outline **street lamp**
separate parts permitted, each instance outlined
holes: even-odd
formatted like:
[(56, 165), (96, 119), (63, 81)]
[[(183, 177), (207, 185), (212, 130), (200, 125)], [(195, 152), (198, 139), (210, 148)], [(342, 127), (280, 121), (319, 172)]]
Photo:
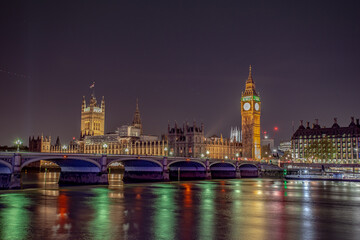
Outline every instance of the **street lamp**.
[(19, 139), (18, 138), (15, 142), (15, 143), (17, 146), (17, 152), (19, 152), (19, 148), (22, 143), (23, 142)]
[(171, 157), (173, 154), (173, 152), (171, 150), (169, 154), (170, 154)]
[(207, 150), (206, 153), (207, 158), (209, 158), (209, 154), (210, 154), (209, 150)]
[(164, 149), (165, 156), (167, 156), (167, 154), (168, 148), (166, 146)]
[(129, 153), (129, 149), (127, 147), (125, 150), (126, 155), (127, 154)]
[(204, 154), (202, 152), (201, 157), (202, 158), (204, 158)]
[(225, 159), (228, 159), (228, 156), (225, 156)]
[(63, 152), (66, 152), (67, 148), (66, 144), (65, 146), (64, 144), (62, 147)]
[(105, 143), (103, 144), (104, 154), (106, 154), (106, 151), (108, 147), (108, 144)]

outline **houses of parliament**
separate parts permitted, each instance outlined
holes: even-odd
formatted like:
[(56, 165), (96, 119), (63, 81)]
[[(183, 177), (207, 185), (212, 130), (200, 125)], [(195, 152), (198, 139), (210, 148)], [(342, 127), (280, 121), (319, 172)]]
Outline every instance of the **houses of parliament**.
[(120, 126), (115, 131), (105, 134), (105, 100), (103, 96), (100, 105), (92, 93), (88, 104), (84, 95), (81, 106), (81, 126), (79, 139), (73, 139), (69, 145), (62, 145), (58, 137), (54, 145), (51, 144), (51, 136), (46, 137), (42, 136), (29, 138), (29, 151), (42, 152), (68, 153), (111, 154), (147, 155), (160, 156), (167, 156), (195, 158), (231, 159), (236, 160), (241, 158), (246, 159), (260, 159), (260, 120), (261, 104), (259, 94), (256, 92), (250, 65), (248, 80), (246, 80), (245, 90), (241, 96), (241, 110), (242, 122), (241, 126), (242, 134), (242, 142), (240, 138), (229, 139), (217, 136), (205, 137), (205, 129), (203, 123), (198, 124), (194, 121), (191, 125), (187, 122), (179, 125), (176, 121), (172, 127), (168, 123), (167, 133), (160, 136), (162, 137), (144, 134), (141, 118), (138, 99), (136, 101), (134, 115), (132, 124)]

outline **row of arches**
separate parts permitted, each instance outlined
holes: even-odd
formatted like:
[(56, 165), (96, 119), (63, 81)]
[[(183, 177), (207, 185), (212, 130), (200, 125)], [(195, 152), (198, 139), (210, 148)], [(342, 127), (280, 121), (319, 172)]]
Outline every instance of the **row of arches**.
[[(114, 163), (121, 163), (125, 169), (124, 180), (136, 179), (145, 181), (148, 180), (160, 180), (164, 179), (162, 162), (151, 159), (116, 159), (109, 162), (106, 167), (107, 169), (111, 168)], [(101, 173), (101, 167), (100, 163), (92, 159), (84, 158), (81, 157), (65, 159), (54, 156), (46, 158), (33, 159), (25, 162), (20, 166), (20, 170), (32, 163), (42, 160), (53, 162), (61, 168), (61, 172), (69, 173), (73, 172), (82, 173)], [(206, 165), (200, 161), (193, 161), (179, 160), (168, 163), (168, 167), (170, 180), (180, 179), (202, 179), (207, 177), (206, 172)], [(212, 178), (236, 178), (236, 166), (234, 163), (226, 162), (215, 162), (209, 165)], [(239, 166), (239, 170), (241, 173), (241, 177), (258, 177), (258, 168), (252, 164), (243, 164)], [(12, 174), (12, 167), (10, 163), (0, 160), (0, 174)]]

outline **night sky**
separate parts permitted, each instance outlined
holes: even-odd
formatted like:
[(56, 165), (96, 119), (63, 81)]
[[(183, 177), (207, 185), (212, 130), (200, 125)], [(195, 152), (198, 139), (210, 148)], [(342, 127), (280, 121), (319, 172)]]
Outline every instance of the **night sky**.
[[(132, 122), (136, 99), (139, 98), (140, 109), (145, 133), (159, 135), (166, 132), (168, 122), (204, 122), (206, 137), (215, 134), (229, 136), (231, 126), (241, 126), (240, 103), (241, 93), (245, 87), (249, 65), (253, 65), (253, 77), (262, 100), (261, 128), (279, 141), (291, 139), (293, 121), (297, 129), (300, 119), (313, 122), (317, 117), (322, 125), (330, 126), (336, 116), (341, 126), (349, 124), (351, 115), (359, 119), (360, 87), (360, 1), (176, 1), (0, 1), (0, 104), (1, 108), (0, 145), (10, 145), (18, 136), (27, 144), (28, 135), (52, 135), (54, 140), (59, 135), (63, 143), (69, 142), (73, 136), (78, 138), (80, 134), (80, 113), (82, 96), (90, 97), (89, 85), (95, 80), (95, 93), (99, 101), (103, 95), (106, 101), (106, 132), (114, 131), (116, 127)], [(274, 134), (273, 127), (278, 126), (279, 131)]]

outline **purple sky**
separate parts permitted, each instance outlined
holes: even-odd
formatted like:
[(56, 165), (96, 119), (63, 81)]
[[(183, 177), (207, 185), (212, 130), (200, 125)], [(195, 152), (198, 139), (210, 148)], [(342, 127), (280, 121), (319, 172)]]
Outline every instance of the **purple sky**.
[(168, 1), (86, 1), (0, 1), (0, 102), (1, 108), (0, 145), (11, 144), (17, 136), (26, 142), (29, 135), (52, 135), (54, 139), (59, 135), (63, 143), (67, 142), (74, 136), (78, 137), (80, 133), (80, 112), (82, 96), (90, 94), (89, 85), (95, 80), (97, 97), (106, 96), (106, 131), (112, 131), (118, 126), (131, 122), (135, 108), (135, 101), (138, 96), (145, 133), (160, 135), (166, 132), (168, 122), (204, 121), (207, 136), (214, 134), (229, 136), (230, 126), (241, 126), (240, 99), (248, 74), (248, 65), (253, 64), (253, 77), (262, 99), (262, 131), (267, 130), (272, 137), (274, 125), (280, 127), (275, 137), (278, 141), (290, 139), (292, 132), (292, 121), (298, 127), (299, 120), (312, 121), (317, 117), (322, 125), (330, 125), (336, 116), (341, 126), (349, 124), (351, 115), (359, 119), (360, 85), (360, 1)]

